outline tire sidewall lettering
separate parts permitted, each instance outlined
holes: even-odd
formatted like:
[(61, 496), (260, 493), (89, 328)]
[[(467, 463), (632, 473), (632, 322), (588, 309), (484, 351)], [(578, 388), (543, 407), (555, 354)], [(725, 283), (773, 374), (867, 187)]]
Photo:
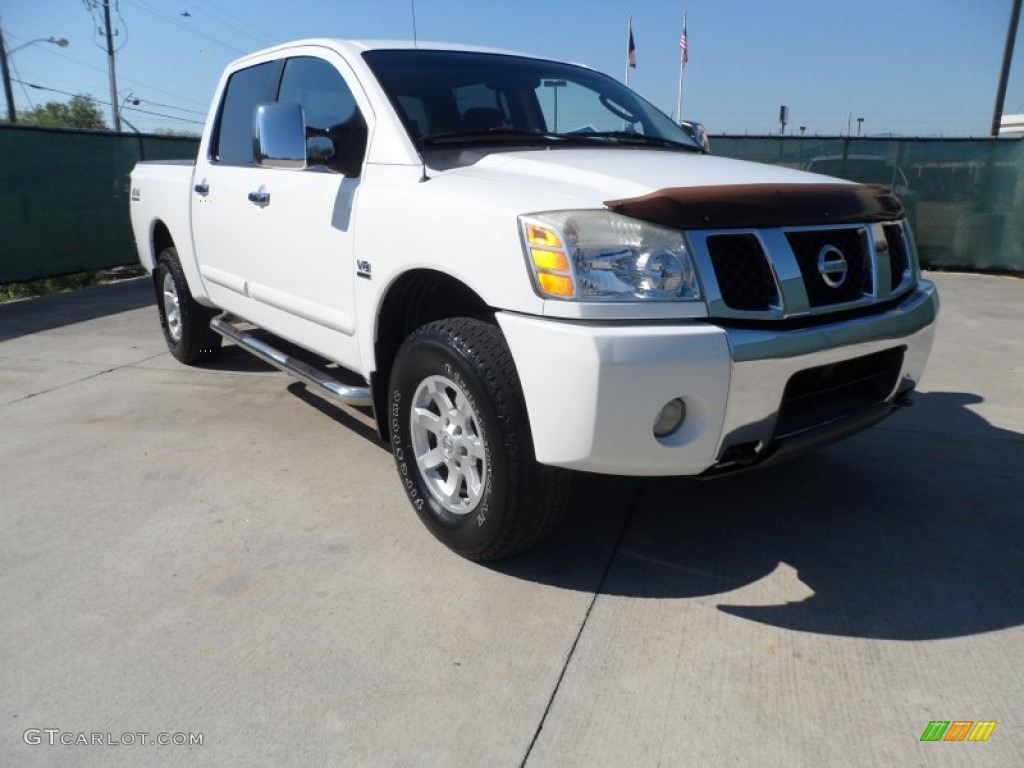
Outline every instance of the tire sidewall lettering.
[[(491, 443), (491, 420), (498, 418), (494, 408), (486, 399), (486, 388), (481, 380), (462, 371), (463, 366), (473, 364), (461, 359), (466, 353), (457, 349), (438, 349), (433, 343), (422, 347), (413, 347), (413, 354), (417, 356), (412, 364), (397, 363), (390, 386), (389, 421), (392, 450), (401, 481), (407, 497), (421, 518), (436, 535), (467, 537), (470, 541), (485, 533), (489, 524), (501, 520), (494, 517), (494, 455)], [(477, 506), (466, 514), (457, 515), (443, 508), (432, 495), (414, 458), (411, 439), (411, 414), (413, 393), (426, 378), (435, 375), (445, 376), (461, 390), (474, 415), (483, 445), (486, 464), (488, 468), (483, 493)]]

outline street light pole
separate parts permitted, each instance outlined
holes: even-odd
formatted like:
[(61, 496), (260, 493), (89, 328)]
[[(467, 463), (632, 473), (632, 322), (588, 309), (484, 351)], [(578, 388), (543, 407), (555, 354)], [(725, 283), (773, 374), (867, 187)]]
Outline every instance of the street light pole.
[(543, 87), (548, 87), (553, 89), (554, 101), (554, 111), (553, 118), (554, 124), (553, 128), (554, 132), (558, 132), (558, 89), (565, 87), (569, 84), (564, 80), (543, 80)]
[(120, 121), (126, 124), (137, 134), (139, 133), (138, 129), (129, 121), (123, 116), (123, 112), (126, 105), (129, 102), (135, 106), (140, 105), (140, 99), (133, 94), (131, 90), (122, 101), (118, 112)]
[(69, 46), (69, 40), (52, 36), (48, 38), (38, 38), (27, 42), (15, 48), (8, 52), (3, 37), (2, 25), (0, 25), (0, 73), (2, 77), (7, 107), (9, 122), (16, 123), (17, 119), (11, 84), (8, 57), (17, 51), (38, 42), (48, 42), (63, 48)]

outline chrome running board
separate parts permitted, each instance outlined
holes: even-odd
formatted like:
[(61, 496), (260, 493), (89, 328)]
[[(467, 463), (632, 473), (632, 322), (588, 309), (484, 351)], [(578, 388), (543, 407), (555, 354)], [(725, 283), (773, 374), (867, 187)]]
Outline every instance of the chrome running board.
[(241, 348), (311, 387), (317, 392), (345, 405), (360, 407), (372, 407), (373, 403), (370, 387), (357, 387), (344, 384), (298, 359), (284, 353), (231, 324), (231, 314), (226, 312), (210, 320), (210, 326), (216, 333), (233, 342)]

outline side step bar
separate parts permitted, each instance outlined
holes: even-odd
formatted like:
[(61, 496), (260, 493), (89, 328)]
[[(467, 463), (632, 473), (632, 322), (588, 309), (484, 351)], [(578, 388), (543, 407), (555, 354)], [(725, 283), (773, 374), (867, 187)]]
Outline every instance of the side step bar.
[(268, 345), (250, 334), (236, 328), (230, 321), (231, 315), (226, 312), (210, 320), (211, 329), (248, 352), (308, 385), (319, 393), (348, 406), (365, 407), (373, 407), (372, 396), (369, 387), (357, 387), (344, 384), (307, 364)]

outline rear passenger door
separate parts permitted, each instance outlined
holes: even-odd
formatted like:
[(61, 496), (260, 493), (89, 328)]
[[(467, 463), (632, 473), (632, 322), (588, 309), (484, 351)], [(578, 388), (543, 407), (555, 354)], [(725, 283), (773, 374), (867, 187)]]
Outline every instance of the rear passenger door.
[(235, 71), (228, 79), (207, 150), (197, 158), (191, 197), (193, 243), (202, 276), (210, 297), (220, 306), (245, 316), (248, 312), (247, 280), (251, 275), (251, 218), (255, 209), (247, 196), (251, 190), (258, 188), (261, 171), (256, 165), (253, 147), (253, 114), (257, 104), (275, 100), (284, 61), (271, 61)]

